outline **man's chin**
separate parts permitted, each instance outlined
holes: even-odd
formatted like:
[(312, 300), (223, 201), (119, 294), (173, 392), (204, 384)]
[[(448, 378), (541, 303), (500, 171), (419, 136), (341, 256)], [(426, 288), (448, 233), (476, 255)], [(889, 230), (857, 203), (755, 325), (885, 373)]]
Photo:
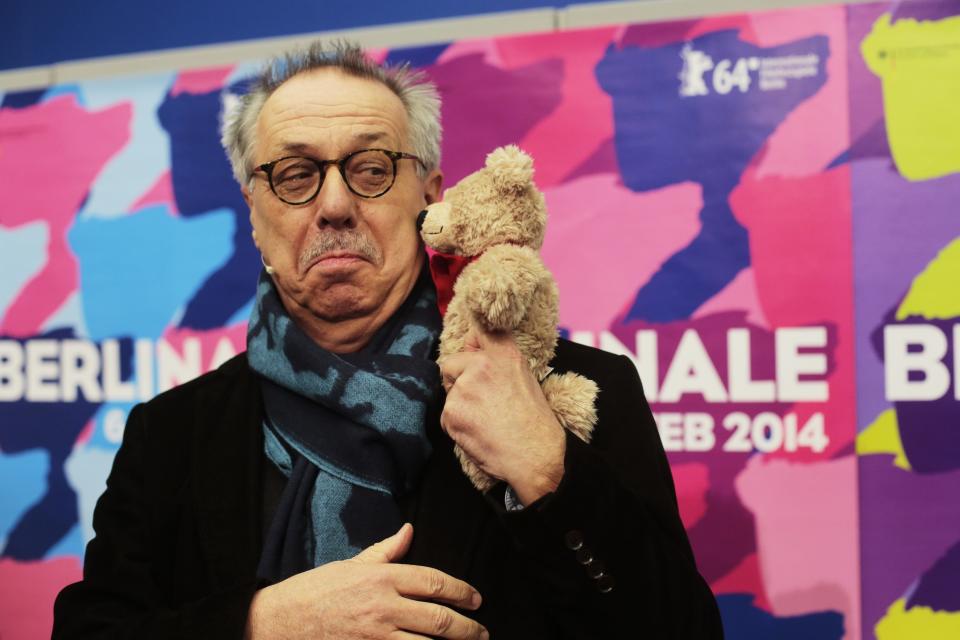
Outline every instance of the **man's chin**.
[(363, 317), (373, 313), (377, 305), (371, 302), (366, 294), (366, 290), (350, 282), (337, 282), (305, 299), (302, 304), (316, 317), (327, 322), (335, 322)]
[(346, 256), (329, 257), (318, 260), (309, 265), (305, 273), (307, 277), (317, 274), (323, 277), (334, 278), (348, 277), (352, 274), (356, 273), (367, 267), (373, 266), (370, 262), (357, 256), (345, 255)]

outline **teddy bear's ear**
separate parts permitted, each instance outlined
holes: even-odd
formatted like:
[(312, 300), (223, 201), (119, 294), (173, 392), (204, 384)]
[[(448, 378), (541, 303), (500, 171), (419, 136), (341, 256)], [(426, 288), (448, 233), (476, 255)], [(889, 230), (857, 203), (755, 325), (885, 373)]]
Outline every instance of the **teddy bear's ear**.
[(491, 174), (498, 189), (505, 191), (518, 191), (524, 189), (531, 184), (533, 176), (533, 162), (531, 157), (514, 145), (509, 145), (495, 149), (486, 157), (486, 167)]

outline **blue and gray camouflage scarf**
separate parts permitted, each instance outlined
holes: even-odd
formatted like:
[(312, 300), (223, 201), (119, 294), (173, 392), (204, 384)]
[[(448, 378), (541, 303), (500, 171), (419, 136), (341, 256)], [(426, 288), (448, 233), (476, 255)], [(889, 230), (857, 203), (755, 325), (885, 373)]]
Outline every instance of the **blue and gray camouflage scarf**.
[(424, 270), (407, 300), (362, 351), (337, 355), (321, 348), (294, 323), (282, 305), (270, 276), (261, 273), (247, 336), (249, 366), (260, 375), (266, 415), (263, 427), (266, 456), (288, 479), (264, 544), (258, 575), (276, 582), (309, 568), (353, 556), (362, 549), (396, 531), (403, 522), (396, 500), (412, 489), (431, 450), (424, 426), (427, 409), (440, 398), (439, 370), (432, 358), (441, 328), (436, 296), (428, 271)]

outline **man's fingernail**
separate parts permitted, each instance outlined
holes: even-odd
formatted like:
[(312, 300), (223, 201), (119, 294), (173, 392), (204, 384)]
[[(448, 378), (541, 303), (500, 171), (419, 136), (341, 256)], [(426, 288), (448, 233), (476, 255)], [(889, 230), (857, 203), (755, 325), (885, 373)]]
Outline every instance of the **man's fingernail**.
[(484, 640), (489, 640), (490, 636), (488, 631), (484, 628), (481, 632), (481, 639)]
[(481, 596), (478, 592), (474, 592), (471, 599), (471, 604), (474, 609), (478, 608), (481, 604), (482, 600)]

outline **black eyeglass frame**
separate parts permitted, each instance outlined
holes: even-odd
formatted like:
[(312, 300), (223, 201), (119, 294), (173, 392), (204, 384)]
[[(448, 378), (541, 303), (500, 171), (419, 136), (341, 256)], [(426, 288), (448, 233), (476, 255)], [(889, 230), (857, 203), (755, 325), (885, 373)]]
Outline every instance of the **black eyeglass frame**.
[[(328, 165), (336, 165), (347, 188), (354, 194), (362, 198), (371, 199), (381, 197), (391, 189), (397, 179), (397, 161), (404, 159), (416, 160), (426, 170), (426, 165), (417, 155), (377, 148), (364, 148), (352, 152), (338, 159), (330, 160), (321, 160), (306, 156), (287, 156), (256, 166), (253, 172), (260, 171), (266, 174), (271, 190), (278, 199), (287, 204), (295, 206), (309, 203), (317, 197), (324, 182)], [(392, 177), (390, 183), (379, 193), (372, 195), (363, 194), (354, 189), (346, 175), (345, 166), (350, 159), (359, 154), (373, 151), (383, 153), (391, 159), (392, 165)], [(274, 187), (273, 170), (278, 163), (294, 158), (308, 161), (314, 163), (319, 169), (319, 180), (315, 190), (307, 199), (300, 201), (290, 201), (281, 196)]]

